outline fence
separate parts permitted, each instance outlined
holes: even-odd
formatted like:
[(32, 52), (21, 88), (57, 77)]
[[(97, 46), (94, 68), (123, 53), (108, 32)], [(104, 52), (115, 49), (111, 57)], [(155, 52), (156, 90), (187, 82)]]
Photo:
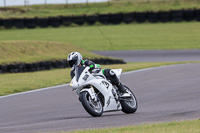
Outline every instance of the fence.
[(0, 7), (15, 6), (25, 6), (32, 5), (36, 5), (41, 4), (39, 5), (46, 4), (69, 4), (82, 3), (86, 3), (86, 4), (94, 2), (107, 2), (110, 0), (0, 0)]
[(84, 3), (89, 4), (87, 3), (105, 2), (110, 3), (110, 1), (116, 3), (122, 4), (122, 2), (130, 4), (147, 3), (154, 3), (156, 2), (167, 3), (171, 2), (175, 4), (178, 4), (182, 2), (192, 2), (194, 4), (199, 4), (199, 0), (0, 0), (0, 7), (13, 6), (22, 6), (41, 4), (39, 5), (48, 4), (69, 4)]

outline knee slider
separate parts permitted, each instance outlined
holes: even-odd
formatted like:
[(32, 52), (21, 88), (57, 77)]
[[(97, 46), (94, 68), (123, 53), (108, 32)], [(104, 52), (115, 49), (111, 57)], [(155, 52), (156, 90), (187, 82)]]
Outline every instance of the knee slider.
[(115, 77), (117, 75), (111, 70), (110, 69), (109, 74), (111, 77)]

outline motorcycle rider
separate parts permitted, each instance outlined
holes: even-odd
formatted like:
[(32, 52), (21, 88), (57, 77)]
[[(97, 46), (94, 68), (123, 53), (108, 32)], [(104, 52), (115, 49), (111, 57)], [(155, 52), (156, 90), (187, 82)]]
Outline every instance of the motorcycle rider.
[[(87, 60), (83, 60), (82, 57), (82, 55), (78, 52), (72, 52), (68, 55), (67, 59), (69, 66), (72, 68), (70, 74), (70, 75), (72, 79), (75, 75), (75, 67), (78, 67), (82, 65), (89, 66), (90, 68), (90, 72), (97, 73), (101, 71), (101, 66), (99, 64), (95, 64), (95, 63), (91, 61), (86, 59)], [(102, 72), (105, 77), (109, 80), (110, 80), (113, 85), (116, 85), (119, 90), (122, 94), (122, 98), (124, 96), (126, 96), (126, 90), (122, 84), (119, 80), (114, 72), (110, 69), (103, 69)]]

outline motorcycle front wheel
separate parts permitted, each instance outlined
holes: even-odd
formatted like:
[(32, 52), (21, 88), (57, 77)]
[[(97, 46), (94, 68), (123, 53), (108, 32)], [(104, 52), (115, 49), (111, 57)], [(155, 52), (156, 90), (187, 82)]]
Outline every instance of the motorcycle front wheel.
[(133, 92), (126, 86), (124, 86), (127, 90), (127, 92), (132, 96), (129, 98), (125, 98), (121, 100), (120, 101), (122, 108), (122, 110), (123, 112), (128, 114), (129, 113), (135, 113), (138, 107), (137, 99), (136, 98)]
[(95, 101), (95, 100), (91, 98), (90, 94), (86, 91), (83, 92), (79, 95), (80, 99), (81, 102), (84, 108), (88, 113), (94, 117), (98, 117), (102, 115), (103, 113), (103, 108), (102, 104), (100, 100)]

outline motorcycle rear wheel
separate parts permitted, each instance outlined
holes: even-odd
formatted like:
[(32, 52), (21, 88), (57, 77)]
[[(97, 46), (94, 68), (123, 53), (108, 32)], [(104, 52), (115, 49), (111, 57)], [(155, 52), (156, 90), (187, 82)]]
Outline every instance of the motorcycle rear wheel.
[(91, 98), (90, 94), (86, 91), (83, 92), (79, 95), (80, 99), (81, 102), (84, 108), (88, 113), (94, 117), (100, 117), (103, 113), (103, 108), (102, 104), (100, 100), (95, 101)]
[(132, 97), (120, 100), (121, 106), (122, 106), (122, 110), (123, 112), (128, 114), (129, 113), (135, 113), (138, 107), (137, 99), (136, 98), (134, 94), (131, 90), (132, 89), (130, 89), (126, 86), (124, 86), (127, 90), (129, 94), (130, 92), (131, 96)]

